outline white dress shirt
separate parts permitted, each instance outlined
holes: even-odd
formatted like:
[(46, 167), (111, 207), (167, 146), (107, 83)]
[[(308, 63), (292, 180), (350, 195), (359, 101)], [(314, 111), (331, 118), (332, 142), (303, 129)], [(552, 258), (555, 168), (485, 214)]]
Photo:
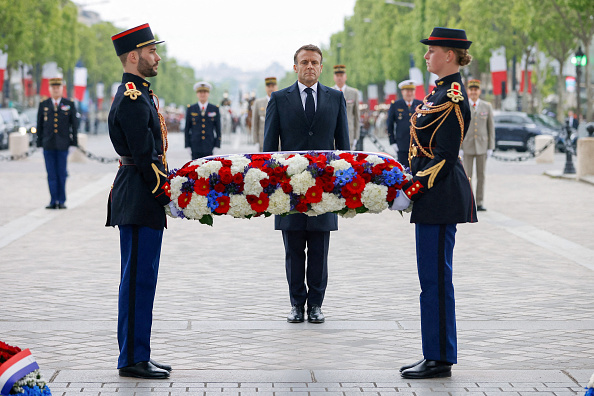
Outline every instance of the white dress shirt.
[[(305, 106), (306, 102), (307, 94), (304, 90), (308, 87), (298, 81), (298, 85), (300, 92), (301, 99), (304, 110), (305, 110)], [(315, 108), (317, 111), (317, 96), (318, 82), (315, 83), (317, 84), (315, 84), (311, 87), (313, 91), (312, 93), (314, 101)]]
[(199, 107), (202, 112), (204, 108), (204, 111), (206, 111), (206, 109), (208, 106), (208, 102), (206, 102), (203, 104), (200, 102), (198, 102)]

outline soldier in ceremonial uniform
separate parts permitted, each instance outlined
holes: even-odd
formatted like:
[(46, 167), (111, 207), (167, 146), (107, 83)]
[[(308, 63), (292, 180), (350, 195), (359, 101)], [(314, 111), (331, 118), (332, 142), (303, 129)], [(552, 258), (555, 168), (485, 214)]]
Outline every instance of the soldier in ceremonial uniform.
[(147, 23), (112, 36), (113, 43), (124, 69), (122, 81), (114, 98), (108, 117), (109, 135), (115, 150), (121, 157), (118, 171), (114, 181), (108, 204), (107, 226), (118, 226), (120, 234), (121, 264), (121, 276), (119, 293), (118, 338), (120, 352), (118, 366), (120, 376), (156, 379), (168, 378), (171, 367), (154, 361), (150, 353), (150, 341), (153, 303), (156, 289), (163, 230), (166, 225), (165, 205), (171, 206), (166, 160), (167, 140), (167, 131), (164, 120), (158, 112), (158, 98), (154, 95), (146, 78), (156, 76), (160, 58), (156, 51), (156, 45), (164, 41), (156, 41)]
[(265, 97), (256, 99), (252, 106), (252, 130), (251, 128), (254, 143), (258, 143), (260, 152), (263, 148), (264, 136), (264, 129), (266, 113), (266, 109), (272, 93), (278, 90), (277, 80), (276, 77), (267, 77), (265, 80), (267, 97)]
[(357, 89), (350, 87), (346, 85), (347, 75), (345, 65), (334, 65), (334, 78), (335, 84), (333, 88), (342, 92), (345, 98), (347, 109), (347, 114), (349, 134), (349, 141), (350, 139), (352, 149), (362, 151), (362, 142), (360, 139), (360, 123), (359, 100), (359, 93)]
[(37, 147), (43, 147), (44, 156), (50, 193), (50, 202), (46, 209), (66, 209), (65, 203), (66, 199), (67, 158), (69, 146), (77, 146), (77, 131), (78, 121), (76, 117), (76, 108), (74, 102), (62, 97), (63, 89), (62, 78), (51, 78), (49, 81), (51, 97), (40, 103), (38, 111), (37, 128)]
[(437, 74), (436, 88), (424, 98), (422, 107), (418, 109), (411, 119), (411, 137), (409, 153), (413, 178), (406, 183), (394, 201), (392, 209), (404, 210), (413, 201), (411, 223), (415, 223), (418, 274), (421, 287), (420, 304), (423, 360), (401, 367), (402, 378), (420, 378), (451, 377), (451, 365), (457, 363), (457, 347), (454, 292), (452, 280), (452, 261), (457, 223), (477, 222), (476, 209), (471, 187), (458, 154), (471, 118), (467, 95), (459, 71), (460, 67), (469, 64), (472, 58), (467, 52), (471, 44), (464, 30), (435, 27), (429, 38), (421, 41), (428, 49), (425, 56), (428, 71)]
[(418, 105), (423, 103), (419, 100), (414, 98), (415, 88), (415, 82), (412, 80), (406, 80), (401, 82), (398, 86), (401, 90), (402, 98), (393, 102), (389, 108), (387, 120), (387, 130), (390, 144), (397, 155), (397, 160), (403, 165), (410, 167), (408, 158), (410, 139), (410, 119)]
[(191, 153), (192, 159), (200, 158), (212, 155), (215, 147), (221, 148), (221, 118), (219, 108), (215, 105), (208, 102), (210, 91), (212, 87), (208, 82), (203, 81), (195, 84), (193, 89), (197, 92), (198, 102), (188, 106), (186, 114), (185, 133), (185, 148), (191, 148)]
[(478, 211), (487, 211), (483, 205), (485, 173), (487, 158), (491, 156), (495, 145), (495, 136), (493, 112), (491, 104), (480, 99), (481, 89), (479, 80), (473, 79), (468, 82), (468, 93), (471, 112), (471, 121), (468, 135), (464, 139), (461, 152), (465, 169), (468, 176), (472, 181), (474, 162), (476, 165), (477, 180), (475, 194)]

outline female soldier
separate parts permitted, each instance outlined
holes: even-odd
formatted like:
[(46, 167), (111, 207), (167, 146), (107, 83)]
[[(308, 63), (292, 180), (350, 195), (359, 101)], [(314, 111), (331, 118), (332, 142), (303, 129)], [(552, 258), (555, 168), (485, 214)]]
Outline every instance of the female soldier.
[(460, 67), (470, 63), (471, 58), (467, 50), (471, 44), (463, 30), (436, 27), (429, 38), (420, 41), (428, 47), (425, 57), (428, 71), (437, 74), (436, 87), (417, 108), (411, 119), (411, 136), (409, 158), (413, 177), (404, 187), (391, 208), (398, 210), (406, 209), (410, 202), (414, 202), (410, 222), (416, 224), (416, 244), (418, 273), (421, 287), (420, 301), (423, 359), (400, 369), (403, 378), (430, 378), (451, 376), (451, 365), (457, 363), (457, 351), (454, 292), (452, 280), (452, 261), (457, 223), (476, 222), (476, 208), (470, 184), (458, 155), (463, 138), (468, 128), (471, 116), (467, 96), (459, 71)]

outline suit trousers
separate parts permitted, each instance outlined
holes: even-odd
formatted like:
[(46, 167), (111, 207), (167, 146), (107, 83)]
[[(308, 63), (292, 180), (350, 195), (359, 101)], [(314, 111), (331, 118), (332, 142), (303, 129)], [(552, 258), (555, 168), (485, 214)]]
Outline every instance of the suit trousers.
[(43, 149), (46, 168), (51, 199), (50, 204), (56, 204), (54, 203), (64, 204), (66, 200), (66, 193), (65, 186), (67, 175), (67, 164), (68, 150), (51, 150)]
[(124, 367), (150, 359), (150, 341), (152, 321), (152, 313), (157, 281), (163, 230), (135, 225), (120, 225), (121, 274), (118, 305), (118, 341), (120, 353), (118, 361), (118, 368)]
[[(286, 256), (285, 257), (286, 275), (289, 287), (290, 300), (292, 305), (304, 306), (306, 302), (309, 307), (313, 305), (322, 305), (328, 280), (328, 274), (327, 263), (330, 235), (330, 231), (282, 231), (283, 238)], [(306, 247), (307, 249), (307, 269), (306, 266)]]
[(477, 175), (476, 180), (477, 180), (476, 185), (475, 195), (477, 207), (483, 205), (485, 177), (487, 154), (473, 155), (464, 153), (463, 160), (463, 164), (468, 177), (472, 180), (473, 174), (473, 164), (476, 163), (476, 171)]
[(455, 242), (456, 224), (444, 224), (440, 225), (426, 224), (416, 224), (416, 249), (418, 274), (421, 286), (420, 303), (422, 341), (423, 355), (425, 359), (457, 363), (457, 346), (454, 289), (452, 279), (453, 251)]

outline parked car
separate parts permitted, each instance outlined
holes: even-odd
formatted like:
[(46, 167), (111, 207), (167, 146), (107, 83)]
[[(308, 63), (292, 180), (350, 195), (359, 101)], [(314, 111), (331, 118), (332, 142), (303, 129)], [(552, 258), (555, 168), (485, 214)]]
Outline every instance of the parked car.
[(535, 137), (543, 133), (526, 113), (520, 112), (494, 111), (494, 120), (496, 148), (500, 150), (515, 149), (519, 151), (530, 152), (534, 152), (535, 148)]
[[(529, 114), (528, 117), (534, 121), (538, 128), (540, 128), (542, 133), (549, 134), (554, 136), (556, 150), (560, 152), (565, 152), (566, 126), (555, 118), (553, 117), (542, 114)], [(577, 132), (573, 127), (571, 136), (572, 144), (575, 147), (577, 143)]]
[(20, 116), (20, 128), (24, 128), (24, 132), (28, 135), (29, 139), (29, 143), (31, 146), (35, 145), (37, 137), (36, 135), (37, 129), (36, 131), (37, 116), (38, 108), (28, 108), (21, 111)]
[(18, 132), (19, 128), (19, 115), (18, 111), (14, 108), (0, 108), (0, 114), (3, 118), (5, 123), (7, 126), (9, 133)]
[(3, 117), (0, 114), (0, 150), (9, 148), (8, 147), (9, 136), (9, 132), (7, 126), (4, 121)]

